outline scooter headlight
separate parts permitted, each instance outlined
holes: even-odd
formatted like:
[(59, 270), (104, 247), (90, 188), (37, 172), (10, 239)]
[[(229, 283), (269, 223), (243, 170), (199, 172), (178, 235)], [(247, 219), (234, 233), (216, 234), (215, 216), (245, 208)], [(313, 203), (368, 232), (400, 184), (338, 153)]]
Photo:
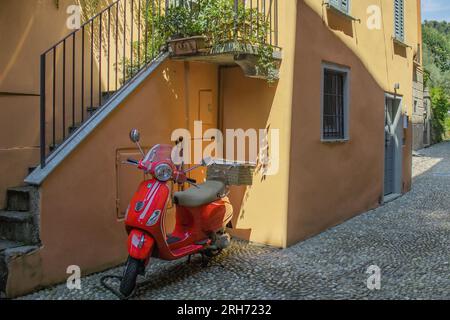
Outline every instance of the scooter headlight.
[(163, 182), (167, 181), (172, 177), (173, 171), (170, 165), (163, 163), (164, 164), (159, 164), (155, 169), (154, 171), (156, 179)]

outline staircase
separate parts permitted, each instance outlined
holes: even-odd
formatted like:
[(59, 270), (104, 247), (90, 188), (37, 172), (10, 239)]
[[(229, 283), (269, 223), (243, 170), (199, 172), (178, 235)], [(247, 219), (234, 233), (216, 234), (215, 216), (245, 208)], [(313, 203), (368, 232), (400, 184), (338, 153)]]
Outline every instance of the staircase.
[[(37, 252), (41, 245), (40, 235), (39, 194), (42, 183), (56, 167), (88, 137), (98, 126), (168, 58), (176, 59), (167, 50), (166, 39), (154, 40), (159, 37), (166, 36), (165, 25), (161, 24), (158, 29), (155, 25), (170, 7), (179, 5), (177, 0), (154, 1), (136, 0), (116, 0), (80, 27), (43, 53), (40, 60), (40, 163), (33, 167), (28, 168), (29, 175), (25, 179), (26, 186), (7, 189), (7, 206), (5, 210), (0, 210), (0, 298), (10, 294), (8, 290), (17, 277), (22, 277), (23, 270), (11, 272), (14, 259), (18, 259), (14, 265), (22, 264), (18, 267), (32, 273), (36, 270), (28, 263), (27, 255)], [(181, 60), (207, 62), (222, 65), (240, 65), (247, 76), (255, 77), (255, 54), (231, 47), (223, 52), (213, 52), (209, 55), (177, 57)], [(37, 285), (31, 284), (24, 290), (33, 290), (40, 284), (37, 280)], [(235, 0), (235, 9), (238, 10), (238, 1)], [(189, 0), (191, 6), (197, 1)], [(278, 12), (275, 6), (273, 13)]]
[(38, 192), (36, 188), (31, 186), (25, 186), (21, 187), (11, 188), (7, 190), (7, 205), (6, 209), (0, 211), (0, 298), (6, 297), (6, 289), (10, 265), (11, 261), (22, 256), (38, 250), (40, 245), (39, 233), (38, 196)]
[[(40, 139), (41, 163), (29, 168), (25, 186), (14, 187), (7, 190), (7, 204), (5, 209), (0, 211), (0, 299), (10, 296), (11, 279), (23, 274), (34, 273), (33, 266), (27, 264), (26, 256), (39, 250), (41, 246), (40, 233), (39, 194), (39, 184), (56, 166), (68, 154), (128, 96), (168, 56), (163, 55), (165, 49), (153, 46), (154, 31), (150, 22), (163, 13), (166, 2), (158, 1), (156, 6), (149, 1), (141, 0), (116, 0), (82, 25), (43, 53), (40, 58)], [(17, 270), (11, 278), (12, 270), (19, 265), (24, 270)]]
[(166, 49), (155, 43), (156, 34), (165, 33), (154, 26), (168, 6), (175, 6), (175, 1), (116, 0), (95, 15), (43, 53), (40, 58), (40, 166), (42, 170), (48, 163), (53, 154), (63, 147), (70, 137), (77, 134), (86, 122), (103, 109), (122, 92), (129, 83), (142, 71), (152, 65), (153, 61)]
[[(257, 68), (260, 45), (265, 44), (273, 49), (274, 66), (279, 69), (281, 58), (281, 50), (278, 46), (278, 4), (277, 0), (251, 1), (228, 0), (233, 9), (234, 22), (230, 29), (230, 40), (214, 45), (207, 53), (201, 52), (177, 55), (173, 48), (191, 46), (190, 42), (167, 45), (167, 41), (177, 34), (190, 31), (178, 29), (184, 26), (182, 14), (174, 18), (178, 11), (173, 8), (180, 8), (193, 19), (200, 14), (201, 1), (193, 0), (180, 1), (176, 0), (116, 0), (43, 53), (40, 58), (40, 168), (44, 169), (51, 159), (72, 135), (76, 135), (87, 121), (101, 111), (144, 71), (150, 67), (163, 53), (169, 53), (171, 58), (175, 60), (208, 62), (220, 65), (239, 65), (247, 77), (278, 79), (278, 70), (273, 70), (273, 75), (266, 74)], [(238, 17), (247, 17), (246, 21), (238, 23)], [(259, 45), (251, 44), (255, 37), (259, 39)], [(266, 33), (262, 32), (266, 23), (270, 26)], [(215, 23), (208, 20), (206, 24)]]

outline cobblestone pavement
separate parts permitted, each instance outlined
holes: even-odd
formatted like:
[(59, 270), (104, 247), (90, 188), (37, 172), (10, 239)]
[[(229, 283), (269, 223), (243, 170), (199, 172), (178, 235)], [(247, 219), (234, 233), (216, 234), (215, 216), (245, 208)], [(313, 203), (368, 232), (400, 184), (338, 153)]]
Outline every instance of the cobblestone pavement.
[[(144, 277), (139, 277), (140, 285), (133, 299), (450, 299), (450, 142), (420, 151), (421, 156), (413, 159), (414, 182), (413, 190), (406, 195), (377, 209), (359, 216), (304, 242), (283, 250), (236, 241), (226, 252), (212, 261), (209, 267), (202, 269), (198, 259), (193, 259), (190, 265), (184, 260), (170, 263), (153, 260)], [(121, 275), (123, 266), (101, 273), (82, 278), (82, 290), (68, 290), (64, 284), (26, 296), (21, 299), (116, 299), (114, 295), (101, 286), (99, 280), (105, 274)], [(381, 289), (373, 291), (367, 289), (367, 267), (377, 264), (381, 269)]]

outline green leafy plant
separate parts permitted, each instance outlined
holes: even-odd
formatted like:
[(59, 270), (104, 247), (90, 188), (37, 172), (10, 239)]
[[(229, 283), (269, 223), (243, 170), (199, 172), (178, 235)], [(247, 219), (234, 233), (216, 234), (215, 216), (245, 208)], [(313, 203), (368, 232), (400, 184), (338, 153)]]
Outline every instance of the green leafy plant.
[(258, 62), (256, 66), (257, 73), (266, 76), (269, 83), (273, 83), (277, 78), (277, 66), (273, 56), (273, 47), (266, 43), (272, 30), (270, 24), (262, 13), (254, 8), (246, 8), (242, 2), (238, 3), (237, 13), (236, 14), (235, 3), (233, 0), (207, 0), (199, 15), (200, 25), (204, 28), (203, 32), (210, 42), (212, 47), (231, 41), (238, 41), (243, 44), (248, 44), (255, 48), (258, 56)]
[(170, 38), (179, 38), (200, 35), (205, 31), (202, 25), (202, 22), (199, 18), (199, 10), (195, 11), (186, 6), (180, 5), (169, 8), (166, 13), (161, 19), (161, 23), (160, 25), (163, 29), (165, 34)]
[[(168, 8), (150, 7), (143, 18), (148, 29), (147, 47), (133, 45), (135, 52), (152, 57), (156, 56), (167, 40), (202, 35), (206, 37), (208, 47), (212, 50), (230, 42), (238, 43), (244, 47), (248, 44), (258, 56), (256, 70), (259, 75), (264, 75), (269, 83), (275, 82), (278, 76), (277, 63), (273, 58), (274, 48), (266, 42), (272, 32), (270, 24), (264, 15), (254, 8), (246, 8), (242, 2), (238, 2), (238, 9), (236, 13), (234, 0), (204, 0), (197, 2), (187, 2)], [(141, 66), (128, 66), (131, 61), (127, 61), (127, 78), (131, 77)], [(162, 10), (166, 14), (159, 15)]]
[(450, 115), (447, 115), (445, 121), (445, 134), (446, 138), (450, 138)]
[(431, 106), (433, 115), (432, 118), (433, 140), (436, 142), (441, 142), (446, 131), (446, 120), (448, 116), (449, 106), (449, 96), (445, 92), (443, 88), (439, 87), (436, 87), (431, 89), (430, 93), (431, 97)]
[(426, 70), (425, 79), (425, 86), (434, 87), (442, 87), (449, 96), (450, 94), (450, 23), (446, 22), (430, 21), (425, 21), (422, 28), (423, 34), (423, 59), (424, 69)]

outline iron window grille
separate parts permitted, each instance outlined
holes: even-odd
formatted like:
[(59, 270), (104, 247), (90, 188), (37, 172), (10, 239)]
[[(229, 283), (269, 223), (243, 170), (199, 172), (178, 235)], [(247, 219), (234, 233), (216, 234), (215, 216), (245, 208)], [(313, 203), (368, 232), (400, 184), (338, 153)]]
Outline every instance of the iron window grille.
[(324, 70), (323, 89), (322, 132), (322, 140), (343, 140), (347, 139), (347, 91), (347, 73), (348, 72), (325, 68)]

